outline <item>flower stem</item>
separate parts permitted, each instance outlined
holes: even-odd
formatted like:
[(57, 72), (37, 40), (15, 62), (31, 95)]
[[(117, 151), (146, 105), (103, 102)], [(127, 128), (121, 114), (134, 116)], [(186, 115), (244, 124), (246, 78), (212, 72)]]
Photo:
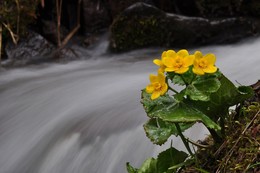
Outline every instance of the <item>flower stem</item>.
[(195, 156), (194, 155), (191, 150), (189, 144), (184, 136), (178, 123), (175, 123), (176, 128), (178, 132), (178, 134), (181, 138), (187, 150), (191, 156)]
[(215, 130), (208, 128), (209, 131), (211, 135), (214, 140), (215, 143), (219, 143), (222, 142), (222, 138), (217, 134)]

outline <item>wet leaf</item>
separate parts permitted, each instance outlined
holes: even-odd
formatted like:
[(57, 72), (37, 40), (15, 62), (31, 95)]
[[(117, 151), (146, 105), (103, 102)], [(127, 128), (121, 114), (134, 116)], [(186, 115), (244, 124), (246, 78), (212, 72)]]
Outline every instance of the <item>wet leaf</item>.
[[(154, 118), (149, 120), (148, 121), (144, 126), (145, 131), (148, 138), (155, 144), (161, 145), (164, 144), (171, 135), (178, 135), (176, 127), (174, 124), (175, 123), (167, 122), (166, 122), (158, 118)], [(180, 125), (182, 132), (189, 128), (194, 124), (192, 123), (182, 123), (178, 124)]]
[(210, 98), (211, 93), (217, 92), (221, 85), (220, 81), (216, 78), (199, 78), (199, 79), (192, 82), (186, 89), (186, 93), (189, 97), (190, 95), (190, 99), (195, 100), (207, 101), (211, 99)]
[[(182, 151), (178, 151), (178, 150), (172, 147), (162, 152), (158, 155), (157, 167), (158, 173), (168, 173), (168, 170), (171, 167), (175, 165), (177, 165), (185, 161), (185, 160), (188, 156), (188, 154)], [(169, 172), (173, 172), (171, 171), (173, 170), (169, 171)]]
[(219, 131), (220, 129), (219, 125), (218, 125), (212, 120), (210, 118), (200, 111), (184, 103), (180, 102), (180, 103), (173, 104), (161, 110), (158, 110), (152, 113), (154, 117), (155, 115), (165, 121), (181, 123), (201, 122), (207, 127)]
[(148, 117), (152, 118), (153, 116), (152, 112), (159, 110), (160, 110), (164, 107), (168, 107), (167, 106), (172, 104), (175, 102), (176, 102), (173, 98), (166, 94), (164, 96), (160, 96), (160, 97), (154, 100), (151, 100), (151, 94), (146, 93), (144, 89), (142, 92), (142, 98), (141, 103), (142, 103), (146, 113), (147, 113)]

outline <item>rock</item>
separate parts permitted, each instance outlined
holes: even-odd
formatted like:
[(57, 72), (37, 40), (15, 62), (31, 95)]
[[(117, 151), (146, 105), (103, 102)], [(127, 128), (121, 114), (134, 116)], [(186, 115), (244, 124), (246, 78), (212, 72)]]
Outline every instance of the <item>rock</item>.
[(216, 1), (208, 0), (197, 0), (196, 3), (201, 15), (204, 17), (231, 17), (238, 13), (241, 5), (241, 1), (237, 1), (233, 2), (235, 0), (220, 0)]
[(4, 65), (9, 66), (20, 66), (31, 63), (44, 60), (43, 57), (45, 57), (45, 58), (54, 50), (54, 46), (51, 44), (44, 38), (40, 35), (34, 32), (30, 31), (27, 37), (22, 39), (21, 39), (17, 45), (15, 45), (11, 42), (10, 42), (6, 45), (5, 49), (7, 56), (7, 62), (4, 63)]
[(258, 30), (259, 26), (259, 22), (248, 18), (234, 18), (210, 19), (195, 17), (187, 17), (174, 14), (166, 13), (155, 7), (144, 3), (136, 3), (128, 8), (115, 19), (110, 29), (111, 32), (110, 37), (110, 49), (113, 51), (125, 51), (150, 46), (177, 47), (189, 47), (209, 44), (224, 43), (228, 43), (233, 42), (245, 37), (254, 35)]
[(247, 1), (242, 1), (241, 7), (240, 8), (242, 13), (243, 11), (243, 14), (255, 17), (258, 17), (259, 19), (260, 15), (260, 1), (258, 0), (251, 0)]
[(243, 16), (260, 17), (260, 1), (258, 0), (250, 0), (246, 1), (238, 0), (220, 0), (216, 1), (208, 0), (196, 0), (196, 5), (202, 16), (210, 18), (213, 17), (228, 17)]
[(110, 12), (113, 18), (115, 17), (127, 8), (133, 4), (139, 2), (143, 2), (149, 4), (153, 4), (153, 1), (151, 0), (108, 0), (108, 7), (110, 10)]

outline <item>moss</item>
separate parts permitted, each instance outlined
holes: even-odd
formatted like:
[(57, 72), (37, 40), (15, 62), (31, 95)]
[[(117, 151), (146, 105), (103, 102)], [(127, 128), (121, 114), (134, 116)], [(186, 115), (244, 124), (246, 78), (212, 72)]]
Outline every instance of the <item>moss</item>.
[[(231, 113), (229, 119), (227, 119), (228, 124), (226, 127), (226, 132), (227, 132), (225, 140), (221, 143), (216, 143), (210, 148), (202, 148), (198, 149), (197, 153), (199, 164), (201, 168), (198, 168), (198, 166), (191, 166), (184, 169), (182, 173), (198, 172), (203, 172), (202, 170), (209, 172), (234, 173), (239, 173), (243, 172), (252, 173), (258, 173), (260, 170), (260, 108), (259, 95), (256, 95), (256, 99), (245, 102), (242, 106), (239, 106), (235, 111)], [(202, 143), (207, 144), (212, 144), (212, 140), (210, 136)]]
[[(162, 43), (163, 33), (161, 33), (160, 22), (161, 22), (158, 17), (154, 16), (153, 15), (140, 18), (140, 17), (136, 15), (130, 18), (126, 16), (120, 16), (113, 22), (117, 24), (112, 25), (111, 31), (113, 34), (113, 43), (116, 43), (116, 45), (111, 45), (111, 48), (118, 51), (129, 50), (137, 48), (149, 46), (153, 46), (156, 41), (157, 45), (163, 44)], [(130, 27), (124, 27), (126, 26), (132, 26)]]

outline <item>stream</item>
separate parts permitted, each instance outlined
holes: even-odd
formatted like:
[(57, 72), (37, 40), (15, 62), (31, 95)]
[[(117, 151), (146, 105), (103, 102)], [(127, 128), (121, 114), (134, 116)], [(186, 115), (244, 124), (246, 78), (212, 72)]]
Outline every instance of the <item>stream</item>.
[[(126, 173), (125, 163), (129, 162), (135, 167), (140, 167), (143, 161), (149, 157), (156, 157), (158, 152), (170, 146), (169, 142), (161, 147), (153, 145), (145, 135), (142, 125), (146, 122), (147, 118), (140, 102), (140, 92), (149, 82), (149, 73), (156, 73), (157, 66), (152, 63), (153, 59), (160, 56), (163, 49), (144, 49), (116, 55), (107, 53), (106, 49), (107, 43), (105, 42), (90, 51), (82, 50), (81, 60), (63, 64), (50, 64), (34, 65), (23, 68), (0, 71), (0, 173)], [(196, 50), (201, 50), (204, 54), (211, 52), (215, 54), (217, 58), (216, 66), (230, 79), (237, 85), (250, 85), (256, 82), (260, 77), (260, 38), (254, 38), (232, 45), (210, 46), (188, 50), (192, 53)], [(208, 133), (205, 128), (198, 124), (185, 133), (195, 140), (206, 138)], [(172, 137), (173, 146), (181, 150), (185, 150), (179, 139)]]

